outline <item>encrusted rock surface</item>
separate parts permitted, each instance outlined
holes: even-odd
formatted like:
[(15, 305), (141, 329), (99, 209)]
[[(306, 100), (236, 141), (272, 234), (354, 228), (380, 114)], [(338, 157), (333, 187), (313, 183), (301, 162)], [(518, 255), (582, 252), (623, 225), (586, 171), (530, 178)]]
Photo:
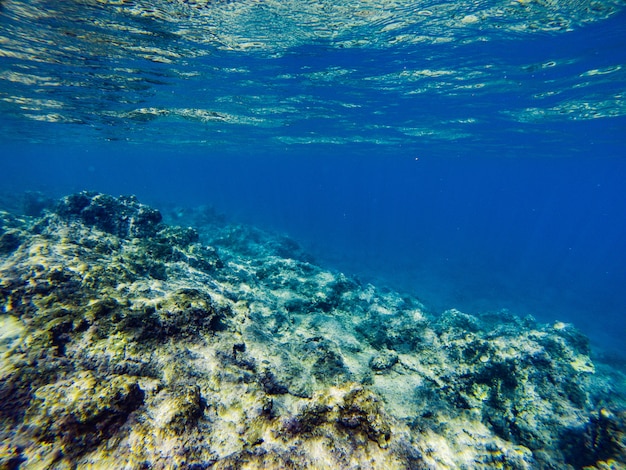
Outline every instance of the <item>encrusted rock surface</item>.
[(378, 289), (316, 266), (293, 241), (227, 222), (208, 209), (187, 213), (175, 210), (170, 218), (195, 223), (196, 229), (165, 224), (161, 213), (130, 198), (83, 192), (51, 204), (39, 194), (25, 216), (0, 211), (0, 468), (225, 468), (535, 469), (626, 468), (626, 422), (623, 372), (591, 361), (588, 340), (567, 323), (543, 325), (505, 313), (472, 316), (452, 309), (438, 317), (430, 316), (416, 298)]

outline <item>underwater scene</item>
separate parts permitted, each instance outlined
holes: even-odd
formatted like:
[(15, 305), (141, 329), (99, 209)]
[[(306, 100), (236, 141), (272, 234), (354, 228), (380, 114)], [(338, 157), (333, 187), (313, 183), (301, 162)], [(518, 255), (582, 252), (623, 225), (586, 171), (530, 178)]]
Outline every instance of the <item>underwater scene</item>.
[(481, 0), (470, 2), (413, 0), (0, 0), (0, 470), (31, 469), (449, 469), (626, 470), (626, 2), (622, 0)]

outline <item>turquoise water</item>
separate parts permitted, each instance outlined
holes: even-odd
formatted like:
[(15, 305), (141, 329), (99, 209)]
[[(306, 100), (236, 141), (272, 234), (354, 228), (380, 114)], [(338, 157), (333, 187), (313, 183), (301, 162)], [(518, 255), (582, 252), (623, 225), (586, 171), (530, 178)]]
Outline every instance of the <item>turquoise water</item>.
[(291, 2), (98, 2), (0, 1), (0, 191), (18, 200), (24, 191), (35, 190), (54, 196), (85, 189), (136, 196), (158, 207), (211, 205), (230, 218), (290, 235), (325, 266), (355, 274), (363, 280), (414, 293), (435, 313), (454, 306), (470, 313), (506, 309), (546, 321), (570, 321), (591, 336), (594, 344), (619, 352), (624, 347), (626, 296), (626, 17), (623, 1), (437, 3), (408, 1), (368, 2)]

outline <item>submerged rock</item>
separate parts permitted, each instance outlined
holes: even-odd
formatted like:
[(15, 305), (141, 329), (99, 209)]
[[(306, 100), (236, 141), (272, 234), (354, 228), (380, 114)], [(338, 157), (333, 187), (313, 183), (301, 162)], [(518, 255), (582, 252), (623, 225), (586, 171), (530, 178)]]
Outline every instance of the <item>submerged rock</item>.
[[(617, 458), (623, 464), (626, 459), (626, 410), (621, 410), (616, 413), (604, 408), (592, 414), (584, 425), (576, 428), (567, 428), (562, 435), (562, 443), (567, 462), (576, 468), (594, 468), (594, 464), (601, 468), (605, 467), (598, 462), (615, 462), (614, 468), (617, 467)], [(608, 463), (605, 463), (606, 468), (610, 468)]]
[(66, 458), (76, 457), (101, 444), (120, 430), (121, 426), (127, 421), (129, 415), (143, 404), (144, 393), (139, 386), (136, 378), (111, 375), (104, 377), (97, 377), (89, 371), (83, 371), (51, 384), (43, 386), (34, 391), (32, 400), (25, 416), (24, 422), (35, 439), (43, 443), (58, 443), (62, 448)]
[(5, 233), (0, 234), (0, 255), (10, 253), (18, 248), (22, 242), (22, 238), (18, 232), (14, 231), (10, 231)]
[(382, 371), (387, 370), (394, 366), (398, 361), (398, 354), (392, 351), (379, 351), (370, 361), (370, 366), (373, 370), (378, 371)]
[(87, 226), (91, 226), (122, 238), (147, 237), (155, 235), (162, 218), (159, 211), (139, 203), (134, 196), (124, 196), (117, 198), (104, 194), (84, 191), (83, 192), (64, 197), (58, 204), (55, 210), (62, 218), (79, 220)]
[[(616, 468), (626, 465), (623, 372), (592, 363), (587, 339), (568, 324), (542, 325), (504, 313), (476, 316), (453, 310), (431, 318), (416, 299), (355, 282), (344, 275), (321, 270), (290, 241), (241, 226), (230, 226), (221, 218), (201, 212), (197, 229), (164, 225), (159, 212), (141, 204), (134, 198), (84, 192), (62, 198), (54, 211), (32, 218), (1, 213), (2, 236), (7, 236), (0, 260), (0, 468), (28, 468), (36, 464), (46, 468), (89, 467), (95, 463), (106, 468), (375, 468), (385, 469), (474, 468)], [(177, 210), (177, 221), (184, 221), (185, 211)]]

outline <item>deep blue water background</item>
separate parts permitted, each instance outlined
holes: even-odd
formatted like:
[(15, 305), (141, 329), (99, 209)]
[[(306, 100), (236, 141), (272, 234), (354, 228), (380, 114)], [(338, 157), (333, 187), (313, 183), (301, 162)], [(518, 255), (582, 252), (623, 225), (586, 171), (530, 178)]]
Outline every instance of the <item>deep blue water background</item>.
[[(580, 77), (590, 70), (626, 66), (626, 15), (622, 14), (568, 33), (455, 45), (435, 44), (386, 50), (338, 49), (318, 44), (298, 47), (279, 57), (262, 57), (234, 52), (219, 52), (200, 59), (218, 71), (221, 67), (246, 67), (254, 73), (256, 81), (224, 81), (221, 76), (194, 81), (167, 75), (145, 100), (154, 105), (185, 107), (202, 100), (209, 102), (227, 92), (244, 98), (269, 90), (277, 101), (304, 94), (310, 98), (276, 128), (220, 128), (176, 122), (120, 124), (88, 121), (86, 126), (20, 120), (5, 113), (0, 125), (3, 132), (0, 182), (4, 191), (40, 190), (55, 195), (86, 189), (118, 194), (136, 194), (142, 201), (156, 205), (212, 205), (232, 219), (288, 234), (313, 254), (322, 265), (417, 295), (434, 313), (453, 307), (472, 313), (506, 308), (520, 315), (532, 314), (542, 321), (570, 321), (591, 336), (594, 343), (620, 353), (626, 342), (626, 127), (623, 74), (586, 85)], [(362, 80), (408, 68), (484, 70), (487, 63), (495, 67), (489, 77), (493, 85), (448, 93), (407, 93), (412, 84), (371, 87)], [(580, 102), (600, 96), (609, 102), (594, 118), (558, 117), (536, 121), (513, 120), (503, 111), (554, 107), (565, 101)], [(438, 140), (405, 135), (397, 130), (412, 124), (442, 132), (464, 118), (473, 118), (470, 134)], [(351, 70), (350, 79), (316, 81), (303, 76), (302, 72), (324, 71), (336, 66)], [(102, 101), (84, 106), (117, 106), (118, 100), (101, 87)], [(340, 141), (343, 135), (375, 135), (381, 142)], [(295, 143), (288, 140), (323, 136), (337, 143)], [(172, 135), (170, 143), (138, 139), (138, 135)], [(309, 114), (311, 104), (323, 103), (324, 113)], [(554, 98), (537, 99), (537, 95), (557, 90)], [(354, 109), (332, 103), (359, 103)], [(508, 84), (499, 91), (499, 78)], [(540, 66), (555, 60), (559, 66)]]
[(543, 321), (570, 321), (615, 351), (623, 347), (626, 299), (626, 203), (625, 196), (626, 160), (619, 158), (588, 157), (534, 158), (530, 157), (414, 158), (402, 155), (379, 157), (318, 155), (268, 156), (262, 159), (250, 156), (157, 155), (153, 149), (145, 149), (131, 157), (112, 151), (113, 156), (77, 149), (74, 158), (41, 149), (36, 154), (15, 159), (10, 172), (18, 180), (49, 181), (33, 187), (57, 194), (87, 188), (118, 194), (133, 193), (156, 206), (174, 204), (187, 205), (211, 204), (235, 220), (286, 233), (306, 247), (324, 265), (359, 275), (362, 279), (417, 294), (433, 312), (454, 307), (473, 313), (507, 308), (520, 315), (531, 314)]

